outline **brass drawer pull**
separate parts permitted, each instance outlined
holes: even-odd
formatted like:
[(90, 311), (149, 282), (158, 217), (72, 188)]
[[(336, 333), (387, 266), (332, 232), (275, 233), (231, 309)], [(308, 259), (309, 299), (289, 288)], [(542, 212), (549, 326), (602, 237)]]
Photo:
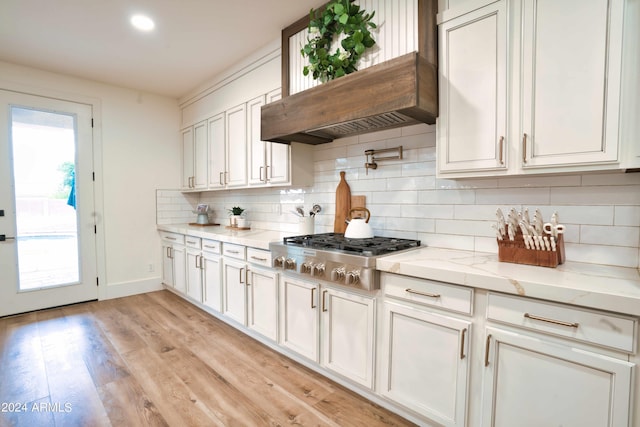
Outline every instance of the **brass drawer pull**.
[(489, 354), (491, 339), (491, 334), (490, 334), (486, 336), (485, 355), (484, 365), (485, 367), (489, 366)]
[(503, 155), (504, 151), (504, 136), (501, 136), (499, 142), (499, 162), (502, 166), (504, 163)]
[(526, 313), (525, 312), (524, 317), (532, 320), (536, 320), (540, 321), (554, 324), (573, 328), (577, 328), (579, 327), (579, 323), (575, 322), (569, 322), (552, 319), (534, 315), (528, 314), (530, 313)]
[(464, 349), (465, 345), (465, 337), (467, 332), (467, 328), (464, 328), (461, 333), (461, 338), (460, 355), (460, 359), (464, 359), (465, 357)]
[(268, 260), (265, 258), (260, 258), (255, 256), (251, 256), (250, 258), (257, 261), (265, 262)]
[(315, 291), (315, 287), (311, 288), (311, 308), (314, 309), (316, 308), (314, 296)]
[(526, 150), (527, 140), (527, 134), (525, 133), (523, 134), (522, 147), (522, 158), (523, 164), (526, 164), (527, 162)]
[(431, 293), (416, 291), (409, 288), (408, 288), (404, 290), (408, 293), (409, 293), (418, 295), (433, 298), (438, 298), (442, 295), (438, 294)]

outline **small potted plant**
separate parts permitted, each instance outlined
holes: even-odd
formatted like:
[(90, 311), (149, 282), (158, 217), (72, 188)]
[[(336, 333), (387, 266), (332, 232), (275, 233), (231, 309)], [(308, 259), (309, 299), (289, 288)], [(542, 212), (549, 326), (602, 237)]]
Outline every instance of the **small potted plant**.
[(233, 228), (238, 226), (238, 218), (240, 218), (245, 209), (244, 209), (240, 207), (236, 206), (229, 209), (228, 210), (230, 216), (231, 216), (230, 220), (230, 224)]

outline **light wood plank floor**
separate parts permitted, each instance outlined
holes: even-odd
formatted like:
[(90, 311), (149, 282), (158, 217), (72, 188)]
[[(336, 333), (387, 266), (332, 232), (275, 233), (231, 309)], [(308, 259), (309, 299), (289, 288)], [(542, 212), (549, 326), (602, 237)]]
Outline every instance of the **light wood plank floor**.
[(0, 426), (281, 426), (294, 425), (317, 426), (406, 426), (409, 422), (268, 348), (167, 291), (160, 291), (126, 298), (80, 304), (0, 319)]

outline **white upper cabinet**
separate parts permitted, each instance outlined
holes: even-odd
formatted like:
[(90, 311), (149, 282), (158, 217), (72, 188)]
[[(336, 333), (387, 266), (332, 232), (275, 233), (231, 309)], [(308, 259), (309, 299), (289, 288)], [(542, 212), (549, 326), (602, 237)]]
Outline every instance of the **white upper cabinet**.
[(625, 0), (566, 0), (501, 0), (476, 9), (464, 9), (479, 2), (468, 2), (439, 14), (440, 90), (440, 109), (438, 145), (438, 173), (452, 177), (482, 176), (583, 171), (621, 168), (623, 147), (631, 142), (620, 137), (623, 35), (626, 31), (623, 13)]
[(202, 189), (207, 187), (208, 174), (207, 157), (207, 123), (204, 121), (182, 130), (182, 148), (183, 154), (182, 177), (182, 189), (187, 190)]
[(225, 129), (225, 114), (221, 113), (213, 117), (208, 120), (209, 140), (209, 176), (208, 189), (225, 188), (226, 154)]
[(439, 88), (440, 95), (439, 142), (438, 162), (440, 172), (480, 170), (505, 170), (507, 166), (505, 148), (507, 133), (507, 28), (506, 1), (501, 1), (449, 21), (439, 26), (440, 56), (439, 62), (441, 71)]
[(226, 112), (226, 175), (225, 183), (227, 187), (241, 187), (246, 186), (247, 182), (247, 123), (246, 104), (242, 104), (231, 109)]
[(247, 105), (248, 115), (248, 139), (249, 185), (254, 186), (280, 184), (285, 184), (290, 182), (290, 174), (291, 146), (287, 144), (267, 142), (261, 140), (261, 107), (266, 104), (280, 99), (282, 93), (279, 89), (269, 93), (265, 96), (261, 96), (249, 101)]
[(522, 3), (522, 35), (521, 106), (522, 128), (520, 134), (522, 141), (522, 168), (530, 168), (561, 165), (592, 164), (618, 161), (618, 138), (623, 16), (623, 0), (591, 0), (529, 0)]

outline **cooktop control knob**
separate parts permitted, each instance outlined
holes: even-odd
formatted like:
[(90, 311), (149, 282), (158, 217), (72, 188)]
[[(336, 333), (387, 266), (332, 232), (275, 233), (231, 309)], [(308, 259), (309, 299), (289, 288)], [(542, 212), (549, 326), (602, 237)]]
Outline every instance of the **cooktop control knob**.
[(334, 268), (331, 272), (331, 280), (335, 282), (344, 280), (345, 274), (345, 269), (341, 267), (337, 268)]
[(358, 283), (360, 274), (359, 271), (355, 270), (354, 271), (350, 271), (346, 273), (346, 283), (350, 285), (354, 285)]
[(325, 265), (321, 263), (320, 263), (313, 266), (311, 272), (312, 276), (316, 276), (320, 277), (324, 276), (325, 270)]
[(306, 262), (301, 265), (301, 273), (306, 274), (312, 274), (313, 264), (310, 262)]
[(295, 260), (291, 258), (287, 258), (285, 261), (284, 265), (284, 269), (293, 270), (297, 269), (296, 268), (296, 264)]
[(279, 256), (274, 259), (274, 267), (284, 267), (285, 257), (283, 256)]

